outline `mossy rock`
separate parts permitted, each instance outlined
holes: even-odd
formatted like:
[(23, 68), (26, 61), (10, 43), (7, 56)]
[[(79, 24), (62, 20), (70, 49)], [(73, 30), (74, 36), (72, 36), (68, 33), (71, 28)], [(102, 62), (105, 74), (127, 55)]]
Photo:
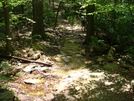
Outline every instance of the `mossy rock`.
[(119, 65), (114, 63), (106, 63), (103, 67), (104, 69), (112, 72), (118, 71), (119, 67)]
[(99, 69), (100, 67), (100, 65), (92, 65), (91, 67), (94, 69)]

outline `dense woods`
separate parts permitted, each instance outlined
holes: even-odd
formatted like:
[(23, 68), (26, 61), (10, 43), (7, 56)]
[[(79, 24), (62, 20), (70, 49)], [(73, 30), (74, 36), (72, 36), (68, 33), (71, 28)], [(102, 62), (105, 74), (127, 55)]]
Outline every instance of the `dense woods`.
[[(7, 82), (16, 80), (16, 74), (21, 71), (21, 70), (14, 67), (19, 66), (24, 63), (33, 63), (37, 65), (44, 66), (52, 67), (54, 63), (52, 61), (57, 59), (52, 58), (61, 55), (62, 59), (66, 64), (70, 63), (70, 56), (74, 58), (74, 54), (79, 55), (84, 58), (76, 58), (79, 60), (86, 59), (85, 61), (86, 68), (90, 68), (94, 69), (94, 67), (99, 66), (97, 69), (102, 67), (108, 72), (119, 73), (121, 76), (129, 81), (133, 79), (134, 73), (134, 0), (1, 0), (0, 3), (0, 63), (1, 61), (0, 70), (0, 91), (7, 90), (9, 89), (5, 86)], [(17, 98), (14, 98), (12, 92), (8, 91), (13, 96), (4, 101), (19, 101)], [(73, 53), (73, 47), (74, 49), (78, 46), (76, 53)], [(88, 101), (87, 99), (79, 98), (80, 101)], [(87, 61), (93, 61), (90, 65)], [(47, 71), (45, 70), (38, 73), (42, 75), (42, 72)], [(60, 100), (49, 100), (52, 101), (62, 101)], [(63, 57), (66, 53), (67, 58)], [(118, 69), (117, 70), (116, 65), (119, 65)], [(32, 69), (29, 73), (33, 73)], [(40, 100), (43, 101), (50, 101), (48, 100)], [(83, 19), (86, 22), (82, 22)], [(51, 60), (49, 56), (52, 56)], [(125, 101), (124, 99), (119, 101)], [(119, 83), (122, 79), (120, 78)], [(106, 101), (106, 100), (100, 100), (101, 101)], [(73, 45), (77, 43), (74, 47)], [(111, 100), (107, 100), (108, 101), (113, 101)], [(0, 100), (2, 99), (0, 96)], [(76, 100), (71, 101), (77, 101)]]

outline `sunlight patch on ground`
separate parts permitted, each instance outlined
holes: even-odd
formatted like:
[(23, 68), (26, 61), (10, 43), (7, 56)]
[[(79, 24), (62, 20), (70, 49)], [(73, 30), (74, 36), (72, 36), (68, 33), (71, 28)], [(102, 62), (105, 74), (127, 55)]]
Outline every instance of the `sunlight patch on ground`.
[(73, 26), (69, 24), (70, 25), (60, 25), (59, 27), (63, 28), (67, 30), (72, 30), (81, 31), (81, 26), (79, 25), (73, 25)]
[(57, 88), (59, 92), (62, 91), (68, 87), (74, 84), (78, 86), (75, 86), (78, 88), (83, 86), (78, 84), (80, 83), (85, 84), (91, 83), (89, 82), (91, 81), (95, 81), (93, 80), (98, 81), (100, 81), (98, 80), (104, 79), (105, 76), (103, 72), (99, 72), (91, 73), (92, 72), (87, 69), (84, 69), (80, 70), (70, 71), (62, 76), (62, 80), (61, 80), (60, 84), (58, 84), (56, 88)]

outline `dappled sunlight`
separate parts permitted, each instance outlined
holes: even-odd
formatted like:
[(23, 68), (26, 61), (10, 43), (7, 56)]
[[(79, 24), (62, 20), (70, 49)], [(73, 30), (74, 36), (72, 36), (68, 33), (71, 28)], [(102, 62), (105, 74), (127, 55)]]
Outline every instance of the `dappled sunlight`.
[(0, 101), (130, 101), (134, 100), (134, 82), (133, 78), (134, 72), (134, 46), (133, 23), (133, 0), (113, 0), (105, 2), (106, 0), (70, 0), (31, 0), (9, 0), (2, 0), (0, 3), (1, 8), (0, 11), (0, 56)]
[(62, 25), (57, 26), (63, 29), (66, 30), (70, 31), (68, 30), (77, 31), (81, 31), (82, 27), (81, 26), (77, 24), (78, 25), (65, 24), (63, 25)]
[[(60, 93), (63, 96), (67, 97), (61, 100), (68, 99), (67, 101), (71, 101), (69, 100), (75, 101), (79, 99), (84, 99), (81, 101), (85, 101), (95, 99), (92, 101), (96, 101), (100, 99), (102, 100), (107, 98), (106, 97), (109, 99), (109, 98), (113, 97), (114, 94), (115, 98), (112, 99), (116, 99), (116, 97), (115, 94), (119, 94), (117, 95), (122, 96), (123, 93), (130, 91), (128, 90), (130, 85), (127, 83), (126, 83), (121, 87), (118, 88), (118, 85), (117, 87), (114, 85), (117, 85), (117, 80), (113, 81), (110, 81), (110, 80), (108, 77), (106, 81), (105, 79), (106, 77), (111, 75), (107, 74), (103, 73), (105, 72), (93, 72), (87, 69), (84, 69), (76, 71), (73, 73), (68, 73), (65, 78), (63, 75), (63, 77), (64, 79), (59, 82), (61, 83), (56, 85), (57, 90), (56, 95), (58, 96)], [(126, 86), (124, 86), (124, 85), (128, 85)], [(121, 86), (120, 83), (119, 85)]]
[[(65, 25), (66, 26), (61, 25), (62, 28), (68, 31), (65, 31), (64, 36), (65, 37), (63, 45), (58, 48), (58, 53), (52, 50), (56, 49), (56, 47), (52, 48), (50, 42), (42, 41), (40, 41), (41, 45), (39, 47), (35, 44), (34, 48), (25, 48), (21, 50), (19, 54), (21, 54), (23, 58), (32, 59), (45, 63), (51, 63), (54, 65), (48, 66), (32, 63), (26, 63), (28, 64), (20, 63), (22, 64), (17, 63), (17, 67), (16, 68), (22, 69), (20, 74), (18, 73), (16, 74), (17, 78), (12, 82), (8, 83), (8, 85), (13, 91), (17, 92), (19, 98), (24, 100), (21, 101), (25, 101), (28, 99), (43, 99), (43, 101), (47, 100), (50, 101), (87, 101), (109, 101), (109, 99), (113, 98), (113, 101), (117, 101), (116, 98), (117, 97), (124, 95), (128, 95), (129, 94), (130, 86), (129, 81), (124, 78), (119, 75), (121, 74), (115, 73), (113, 74), (107, 73), (103, 70), (102, 63), (101, 65), (97, 64), (98, 62), (96, 57), (91, 57), (92, 59), (91, 60), (87, 60), (85, 56), (81, 52), (80, 44), (77, 44), (82, 42), (81, 39), (80, 33), (83, 34), (83, 32), (81, 32), (81, 27), (76, 25), (77, 26)], [(47, 53), (51, 51), (55, 54), (51, 56), (46, 56), (46, 54), (43, 54), (44, 47), (50, 47), (47, 51)], [(33, 50), (37, 48), (36, 47), (41, 49), (43, 51), (35, 51)], [(112, 69), (114, 65), (111, 63), (109, 63), (111, 67), (107, 69)], [(56, 36), (51, 33), (50, 35), (48, 31), (48, 35), (55, 37)], [(74, 33), (73, 33), (70, 31), (74, 31), (79, 33)], [(39, 57), (35, 57), (37, 53)], [(112, 97), (115, 96), (114, 98)]]

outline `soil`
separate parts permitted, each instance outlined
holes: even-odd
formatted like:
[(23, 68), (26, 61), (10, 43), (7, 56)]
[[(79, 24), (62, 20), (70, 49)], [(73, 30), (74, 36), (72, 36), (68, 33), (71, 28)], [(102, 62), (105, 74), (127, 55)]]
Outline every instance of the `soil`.
[[(67, 31), (66, 32), (64, 31), (64, 43), (60, 48), (60, 52), (59, 52), (52, 56), (46, 56), (45, 58), (49, 58), (50, 62), (52, 62), (55, 64), (51, 67), (48, 67), (48, 69), (44, 71), (35, 71), (31, 73), (26, 73), (22, 72), (22, 74), (17, 74), (18, 77), (11, 81), (7, 83), (9, 90), (13, 91), (15, 96), (12, 101), (66, 101), (132, 101), (134, 100), (134, 96), (132, 92), (130, 90), (130, 80), (123, 76), (118, 72), (112, 71), (109, 69), (105, 70), (102, 65), (104, 65), (105, 64), (100, 64), (96, 61), (98, 58), (103, 56), (93, 56), (87, 59), (81, 52), (82, 48), (81, 47), (83, 40), (85, 36), (85, 32), (81, 31), (81, 27), (79, 26), (70, 26), (69, 28), (67, 24), (63, 29)], [(27, 64), (25, 63), (20, 64), (17, 68), (22, 67)], [(29, 64), (26, 65), (33, 65), (33, 63)], [(9, 101), (9, 99), (5, 100), (2, 101)], [(29, 80), (28, 82), (25, 80)], [(32, 82), (29, 81), (32, 80)], [(38, 81), (36, 82), (33, 81)]]

